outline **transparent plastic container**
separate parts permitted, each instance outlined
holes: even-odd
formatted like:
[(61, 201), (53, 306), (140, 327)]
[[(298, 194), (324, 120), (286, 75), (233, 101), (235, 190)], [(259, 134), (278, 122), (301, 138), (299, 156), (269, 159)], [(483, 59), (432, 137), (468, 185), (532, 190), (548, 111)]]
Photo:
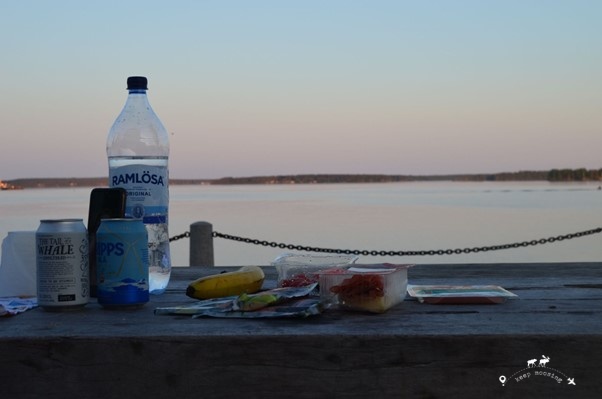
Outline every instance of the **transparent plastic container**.
[(327, 269), (338, 266), (345, 266), (355, 263), (359, 257), (355, 255), (344, 255), (346, 254), (328, 255), (298, 254), (283, 254), (278, 257), (270, 264), (276, 268), (278, 275), (278, 287), (296, 287), (305, 286), (317, 282), (319, 278), (318, 272)]
[(358, 264), (346, 267), (338, 267), (320, 271), (319, 276), (320, 298), (330, 305), (352, 310), (376, 313), (382, 313), (403, 301), (406, 295), (407, 287), (407, 269), (413, 265), (406, 264), (400, 265), (386, 264)]

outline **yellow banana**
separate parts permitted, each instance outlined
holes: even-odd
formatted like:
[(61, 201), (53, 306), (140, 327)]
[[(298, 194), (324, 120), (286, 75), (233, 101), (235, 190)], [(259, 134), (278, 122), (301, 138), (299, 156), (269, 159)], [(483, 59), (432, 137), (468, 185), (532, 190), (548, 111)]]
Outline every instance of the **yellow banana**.
[(197, 279), (189, 284), (186, 291), (186, 295), (192, 298), (199, 299), (206, 299), (237, 295), (254, 293), (260, 290), (263, 284), (265, 277), (263, 270), (257, 266), (244, 266), (235, 271), (207, 276)]

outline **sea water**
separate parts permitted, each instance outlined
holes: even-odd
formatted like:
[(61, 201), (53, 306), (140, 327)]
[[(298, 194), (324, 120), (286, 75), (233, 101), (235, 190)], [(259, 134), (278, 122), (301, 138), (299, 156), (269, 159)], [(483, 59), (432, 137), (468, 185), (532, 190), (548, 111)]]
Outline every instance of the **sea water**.
[[(169, 230), (173, 236), (190, 230), (190, 224), (200, 221), (212, 222), (214, 231), (261, 240), (320, 247), (367, 250), (424, 250), (471, 247), (519, 242), (582, 231), (602, 226), (602, 190), (598, 190), (599, 183), (499, 182), (448, 182), (431, 182), (354, 184), (251, 185), (170, 185)], [(602, 233), (541, 245), (489, 252), (435, 256), (360, 256), (359, 262), (428, 263), (600, 262), (602, 258)], [(0, 192), (0, 237), (5, 237), (9, 231), (35, 230), (42, 218), (86, 218), (91, 187), (30, 189)], [(217, 266), (232, 266), (252, 264), (267, 264), (287, 250), (214, 238), (215, 262)], [(170, 243), (172, 265), (188, 266), (190, 239), (184, 238)]]

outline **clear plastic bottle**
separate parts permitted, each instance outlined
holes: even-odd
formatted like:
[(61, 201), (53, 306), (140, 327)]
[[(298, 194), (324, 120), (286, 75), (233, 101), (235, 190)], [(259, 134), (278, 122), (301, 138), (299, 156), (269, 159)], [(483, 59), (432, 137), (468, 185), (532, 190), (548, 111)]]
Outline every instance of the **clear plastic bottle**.
[(165, 290), (170, 279), (171, 267), (168, 228), (169, 179), (168, 172), (169, 141), (167, 131), (149, 104), (147, 96), (147, 77), (134, 76), (127, 79), (128, 98), (125, 105), (110, 130), (107, 141), (107, 152), (109, 167), (109, 187), (124, 187), (128, 193), (126, 203), (126, 217), (142, 218), (148, 233), (149, 257), (149, 291), (153, 294), (162, 294)]

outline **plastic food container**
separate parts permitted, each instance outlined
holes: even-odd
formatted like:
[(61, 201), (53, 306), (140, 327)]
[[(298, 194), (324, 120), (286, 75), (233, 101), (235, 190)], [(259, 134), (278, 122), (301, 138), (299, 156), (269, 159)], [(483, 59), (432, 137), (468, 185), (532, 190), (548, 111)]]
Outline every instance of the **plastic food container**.
[(278, 273), (278, 287), (299, 287), (309, 285), (318, 281), (319, 277), (317, 273), (323, 270), (338, 266), (346, 266), (355, 263), (359, 257), (355, 255), (321, 255), (299, 254), (283, 254), (274, 260), (272, 264), (276, 269)]
[(407, 269), (413, 265), (405, 264), (401, 265), (384, 263), (378, 264), (355, 265), (347, 267), (332, 268), (319, 272), (319, 278), (320, 296), (323, 301), (346, 309), (378, 313), (382, 313), (403, 301), (406, 295), (407, 283)]

